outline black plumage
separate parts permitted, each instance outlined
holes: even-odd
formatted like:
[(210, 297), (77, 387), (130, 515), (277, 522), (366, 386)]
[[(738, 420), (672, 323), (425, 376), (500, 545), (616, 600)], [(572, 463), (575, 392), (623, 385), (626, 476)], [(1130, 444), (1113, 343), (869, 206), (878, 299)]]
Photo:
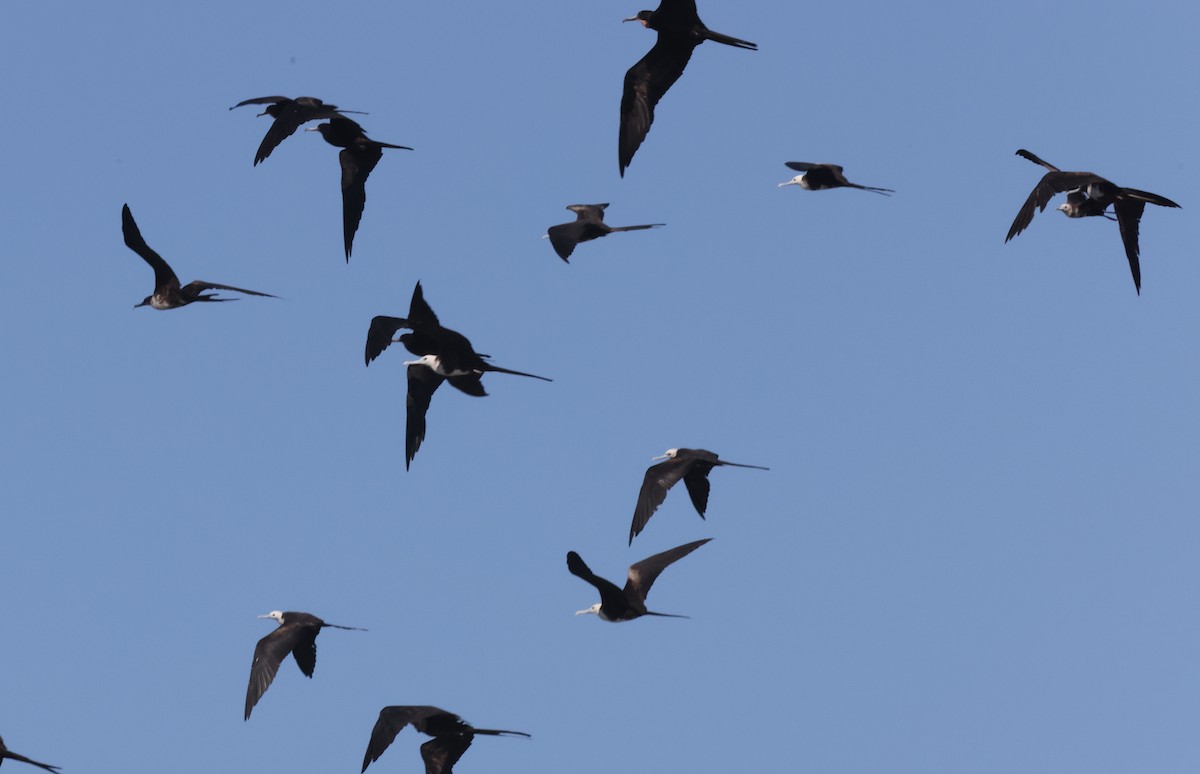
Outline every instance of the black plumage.
[(666, 225), (664, 224), (651, 224), (615, 227), (611, 227), (603, 222), (604, 212), (609, 205), (603, 204), (569, 204), (566, 209), (573, 211), (578, 215), (575, 221), (550, 227), (546, 236), (550, 241), (555, 251), (563, 261), (567, 262), (578, 243), (606, 236), (610, 233), (648, 229)]
[(333, 118), (343, 113), (355, 113), (359, 111), (339, 111), (335, 105), (323, 103), (321, 99), (310, 97), (300, 97), (293, 99), (281, 96), (269, 96), (245, 100), (230, 108), (230, 110), (250, 104), (267, 104), (266, 110), (258, 116), (269, 115), (274, 119), (256, 152), (254, 166), (266, 159), (282, 141), (293, 134), (300, 126), (308, 121)]
[(30, 764), (51, 772), (55, 774), (59, 771), (60, 767), (47, 764), (36, 761), (17, 753), (13, 752), (7, 748), (2, 738), (0, 738), (0, 765), (6, 759), (13, 760)]
[(703, 449), (676, 448), (667, 450), (664, 455), (654, 458), (667, 460), (647, 468), (638, 496), (629, 536), (630, 546), (634, 537), (640, 533), (656, 510), (665, 500), (668, 490), (682, 479), (697, 513), (704, 519), (710, 490), (708, 475), (715, 466), (732, 466), (768, 470), (769, 468), (720, 460), (717, 454)]
[(593, 573), (577, 552), (571, 551), (567, 553), (567, 565), (570, 573), (584, 580), (595, 587), (601, 596), (601, 602), (585, 610), (577, 611), (576, 615), (594, 614), (603, 620), (611, 622), (627, 621), (647, 615), (662, 617), (688, 617), (682, 615), (668, 614), (650, 611), (646, 608), (645, 601), (653, 583), (665, 568), (711, 540), (708, 538), (685, 544), (649, 557), (630, 566), (624, 588), (619, 588), (613, 583)]
[(255, 648), (245, 702), (244, 719), (248, 720), (254, 707), (271, 684), (283, 659), (291, 653), (303, 674), (311, 678), (315, 669), (316, 655), (315, 639), (323, 628), (335, 628), (347, 630), (366, 631), (360, 628), (330, 624), (311, 614), (300, 612), (274, 611), (257, 617), (274, 619), (280, 623), (275, 630), (258, 641)]
[(457, 715), (433, 706), (410, 706), (398, 705), (383, 708), (373, 728), (363, 762), (361, 771), (365, 772), (370, 763), (377, 761), (398, 735), (406, 726), (412, 725), (414, 729), (434, 738), (420, 746), (420, 752), (426, 767), (426, 774), (452, 774), (453, 767), (470, 746), (475, 735), (531, 737), (528, 733), (514, 731), (490, 729), (477, 729), (466, 723)]
[(894, 189), (889, 189), (862, 185), (850, 182), (844, 175), (842, 165), (790, 161), (784, 163), (788, 168), (803, 173), (784, 183), (780, 183), (779, 187), (790, 185), (797, 185), (806, 190), (824, 190), (841, 187), (849, 187), (889, 196), (894, 193)]

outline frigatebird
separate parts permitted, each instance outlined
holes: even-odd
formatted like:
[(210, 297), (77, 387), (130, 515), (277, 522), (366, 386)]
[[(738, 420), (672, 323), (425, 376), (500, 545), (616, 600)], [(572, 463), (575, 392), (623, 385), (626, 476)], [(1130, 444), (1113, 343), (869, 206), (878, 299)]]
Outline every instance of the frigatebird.
[(1058, 193), (1067, 192), (1067, 202), (1056, 208), (1071, 218), (1101, 216), (1112, 219), (1105, 213), (1110, 204), (1113, 208), (1137, 293), (1140, 295), (1141, 274), (1140, 269), (1139, 226), (1146, 202), (1165, 207), (1180, 208), (1178, 204), (1162, 196), (1137, 189), (1121, 187), (1091, 172), (1071, 172), (1063, 171), (1027, 150), (1019, 149), (1016, 154), (1048, 169), (1020, 209), (1006, 237), (1006, 243), (1030, 226), (1036, 210), (1044, 211), (1052, 198)]
[(361, 771), (365, 772), (370, 763), (377, 761), (402, 730), (410, 724), (419, 732), (434, 737), (431, 741), (421, 744), (420, 750), (426, 769), (426, 774), (452, 774), (453, 767), (470, 746), (475, 735), (531, 737), (528, 733), (514, 731), (490, 729), (477, 729), (466, 723), (457, 715), (433, 706), (400, 706), (384, 706), (372, 731), (363, 762)]
[(711, 540), (707, 538), (685, 544), (649, 557), (630, 566), (626, 583), (623, 589), (593, 573), (579, 555), (573, 551), (567, 553), (567, 565), (570, 572), (594, 586), (600, 594), (602, 601), (585, 610), (576, 611), (576, 615), (595, 614), (604, 621), (617, 622), (631, 620), (645, 615), (687, 618), (688, 616), (660, 613), (647, 610), (645, 600), (654, 581), (665, 568)]
[(125, 244), (147, 262), (155, 272), (155, 291), (134, 307), (148, 306), (160, 310), (179, 308), (194, 302), (217, 302), (237, 300), (202, 294), (207, 290), (230, 290), (250, 295), (275, 298), (270, 294), (214, 283), (197, 280), (181, 287), (178, 278), (166, 261), (145, 242), (127, 204), (122, 208), (122, 228)]
[(283, 659), (291, 652), (301, 672), (311, 679), (315, 668), (316, 656), (315, 640), (322, 628), (330, 627), (347, 630), (366, 631), (360, 628), (330, 624), (315, 616), (302, 612), (285, 612), (276, 610), (257, 618), (276, 620), (280, 624), (275, 630), (258, 641), (255, 648), (246, 696), (244, 720), (248, 720), (253, 708), (271, 684)]
[(866, 186), (849, 182), (844, 175), (842, 166), (834, 164), (827, 164), (790, 161), (785, 163), (788, 168), (804, 173), (796, 176), (786, 182), (778, 184), (778, 188), (790, 185), (798, 185), (805, 190), (823, 190), (841, 187), (849, 187), (873, 192), (888, 196), (894, 193), (894, 189)]
[(366, 202), (365, 181), (382, 157), (382, 148), (414, 150), (409, 147), (379, 142), (368, 138), (360, 124), (341, 115), (333, 117), (327, 122), (306, 130), (319, 132), (327, 143), (343, 149), (339, 154), (343, 203), (344, 242), (347, 263), (351, 254), (353, 239), (359, 225)]
[[(551, 381), (545, 377), (500, 367), (487, 362), (488, 355), (477, 353), (467, 338), (456, 331), (444, 327), (424, 298), (422, 285), (418, 281), (412, 294), (408, 318), (377, 316), (372, 319), (367, 336), (364, 357), (367, 366), (393, 342), (400, 342), (419, 359), (403, 362), (407, 366), (408, 392), (406, 402), (406, 470), (424, 440), (426, 428), (425, 417), (434, 393), (445, 380), (466, 394), (478, 397), (487, 395), (480, 380), (485, 372), (498, 372)], [(393, 339), (396, 332), (405, 327), (412, 331)]]
[(629, 536), (630, 546), (634, 537), (640, 533), (656, 510), (664, 501), (669, 489), (682, 478), (691, 500), (700, 517), (704, 519), (710, 490), (708, 475), (714, 466), (733, 466), (766, 470), (770, 468), (720, 460), (717, 454), (703, 449), (673, 448), (652, 460), (667, 460), (648, 468), (639, 492)]
[(0, 738), (0, 764), (5, 759), (9, 759), (27, 763), (57, 774), (60, 767), (38, 762), (19, 754), (11, 751), (6, 746), (2, 738)]
[(263, 139), (255, 155), (254, 166), (266, 159), (282, 141), (293, 134), (304, 123), (314, 120), (333, 118), (343, 113), (359, 113), (360, 111), (339, 111), (336, 105), (328, 104), (317, 98), (309, 97), (300, 97), (293, 99), (281, 96), (267, 96), (245, 100), (230, 108), (230, 110), (250, 104), (267, 104), (266, 110), (257, 116), (270, 115), (275, 119)]
[(609, 203), (600, 204), (569, 204), (566, 209), (573, 211), (578, 215), (575, 221), (550, 227), (544, 238), (548, 238), (559, 257), (566, 263), (578, 243), (606, 236), (610, 233), (648, 229), (666, 225), (657, 224), (611, 227), (603, 222), (604, 212)]
[(662, 0), (655, 11), (643, 10), (623, 21), (636, 21), (658, 33), (657, 41), (647, 54), (626, 72), (620, 109), (619, 162), (621, 177), (647, 135), (654, 118), (654, 107), (682, 74), (695, 48), (703, 42), (709, 40), (744, 49), (757, 50), (756, 44), (709, 30), (699, 18), (695, 0)]

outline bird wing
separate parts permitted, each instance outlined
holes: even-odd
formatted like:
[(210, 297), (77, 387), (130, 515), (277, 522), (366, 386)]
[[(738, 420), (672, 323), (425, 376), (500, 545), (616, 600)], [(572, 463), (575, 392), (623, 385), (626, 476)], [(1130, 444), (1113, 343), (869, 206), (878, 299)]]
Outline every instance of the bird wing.
[(179, 288), (179, 280), (171, 268), (160, 255), (150, 248), (144, 240), (127, 204), (122, 208), (122, 230), (126, 246), (144, 259), (153, 268), (155, 275), (155, 289), (173, 286)]
[(593, 573), (579, 555), (573, 551), (567, 553), (567, 565), (570, 573), (584, 580), (595, 587), (600, 594), (602, 606), (618, 609), (627, 607), (629, 603), (624, 592), (613, 583)]
[(408, 388), (406, 402), (406, 471), (424, 441), (426, 430), (426, 415), (433, 395), (445, 379), (428, 366), (422, 365), (409, 365), (407, 370)]
[(387, 706), (382, 709), (372, 731), (362, 766), (363, 773), (370, 764), (376, 761), (390, 745), (401, 730), (410, 723), (416, 723), (431, 715), (445, 712), (438, 708), (430, 706)]
[(683, 476), (684, 482), (690, 498), (699, 515), (704, 518), (710, 491), (710, 484), (708, 476), (714, 466), (704, 461), (694, 461)]
[(547, 231), (548, 236), (554, 250), (563, 261), (569, 263), (568, 259), (579, 242), (585, 226), (582, 216), (574, 222), (552, 226)]
[(711, 540), (703, 539), (679, 546), (649, 557), (630, 566), (625, 591), (626, 597), (635, 593), (640, 600), (645, 600), (653, 583), (665, 568)]
[(691, 27), (700, 22), (695, 0), (662, 0), (654, 13), (656, 25), (660, 28), (682, 28)]
[(6, 758), (30, 764), (52, 772), (57, 773), (60, 767), (42, 763), (31, 759), (2, 747), (0, 747), (0, 763)]
[(629, 536), (629, 542), (642, 531), (655, 511), (664, 501), (668, 491), (672, 487), (684, 476), (692, 460), (679, 458), (675, 458), (650, 466), (646, 472), (639, 492)]
[(1051, 199), (1059, 193), (1083, 187), (1095, 182), (1109, 182), (1092, 173), (1086, 172), (1073, 172), (1051, 171), (1046, 173), (1032, 191), (1015, 218), (1006, 237), (1006, 242), (1018, 235), (1030, 225), (1036, 210), (1043, 212)]
[(841, 166), (828, 164), (790, 161), (784, 163), (789, 168), (795, 171), (805, 172), (817, 169), (833, 169), (839, 172), (843, 171)]
[(347, 263), (350, 257), (353, 239), (360, 223), (366, 200), (365, 183), (370, 173), (382, 157), (382, 149), (376, 144), (367, 144), (340, 150), (339, 159), (342, 172), (341, 183), (343, 203), (344, 244)]
[(475, 373), (465, 375), (448, 377), (447, 380), (451, 385), (466, 394), (476, 397), (485, 397), (487, 394), (481, 382), (481, 374)]
[[(280, 626), (258, 641), (254, 653), (245, 702), (245, 720), (249, 718), (253, 708), (271, 684), (283, 659), (288, 653), (293, 652), (302, 633), (302, 627), (293, 624)], [(315, 661), (315, 644), (313, 650), (313, 658)], [(306, 674), (311, 675), (311, 668)]]
[(224, 290), (233, 291), (255, 296), (277, 298), (277, 297), (270, 294), (236, 287), (222, 284), (197, 280), (190, 283), (182, 288), (182, 292), (186, 295), (197, 295), (202, 292), (208, 290)]
[(1062, 171), (1057, 167), (1043, 160), (1028, 150), (1023, 149), (1019, 149), (1014, 153), (1034, 163), (1044, 167), (1051, 171)]
[(266, 96), (264, 97), (254, 98), (241, 101), (231, 108), (230, 110), (243, 106), (253, 104), (266, 104), (275, 103), (292, 102), (291, 98), (283, 96)]
[(654, 109), (662, 97), (682, 74), (699, 40), (676, 38), (660, 34), (657, 42), (643, 58), (626, 72), (620, 110), (619, 153), (619, 165), (621, 176), (646, 137), (654, 119)]
[(295, 133), (304, 122), (325, 116), (318, 113), (314, 114), (310, 111), (301, 111), (294, 102), (282, 107), (264, 136), (256, 152), (254, 163), (256, 165), (267, 158), (282, 141)]
[(375, 316), (370, 323), (365, 346), (365, 364), (369, 365), (376, 358), (392, 343), (394, 335), (399, 329), (408, 327), (407, 319), (384, 316)]
[(1118, 221), (1119, 229), (1137, 293), (1140, 295), (1140, 286), (1141, 278), (1139, 254), (1139, 225), (1145, 206), (1145, 201), (1121, 197), (1114, 204), (1114, 211)]
[(415, 287), (410, 303), (408, 318), (414, 330), (418, 328), (440, 328), (440, 321), (428, 303), (424, 300), (422, 284), (418, 281)]
[(426, 774), (451, 774), (454, 766), (470, 746), (474, 735), (470, 733), (458, 733), (453, 735), (437, 737), (421, 745), (420, 752), (425, 765)]

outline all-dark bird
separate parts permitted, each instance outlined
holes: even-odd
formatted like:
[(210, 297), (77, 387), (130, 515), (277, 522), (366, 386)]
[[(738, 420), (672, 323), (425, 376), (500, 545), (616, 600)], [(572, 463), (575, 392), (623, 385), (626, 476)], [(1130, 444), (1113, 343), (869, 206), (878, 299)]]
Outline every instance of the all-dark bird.
[(147, 262), (155, 272), (155, 291), (134, 307), (149, 306), (157, 310), (173, 309), (195, 302), (216, 302), (237, 300), (217, 297), (211, 294), (203, 294), (208, 290), (228, 290), (255, 296), (276, 297), (269, 294), (221, 284), (202, 281), (194, 281), (182, 287), (175, 273), (160, 255), (149, 247), (143, 238), (127, 204), (122, 208), (122, 228), (125, 244)]
[[(427, 413), (433, 393), (446, 381), (466, 394), (479, 397), (487, 395), (480, 380), (485, 372), (498, 372), (551, 381), (545, 377), (496, 366), (484, 359), (490, 357), (476, 352), (468, 339), (456, 331), (444, 327), (424, 298), (422, 286), (419, 281), (414, 288), (408, 318), (376, 316), (369, 326), (364, 356), (367, 366), (393, 342), (400, 342), (419, 359), (404, 362), (407, 367), (408, 390), (406, 404), (406, 470), (425, 438)], [(412, 330), (394, 339), (395, 333), (404, 328)]]
[(366, 200), (365, 181), (382, 157), (382, 149), (387, 148), (413, 150), (409, 147), (379, 142), (369, 139), (360, 125), (351, 119), (341, 116), (335, 116), (329, 121), (305, 131), (318, 131), (327, 143), (342, 148), (339, 155), (343, 204), (344, 246), (347, 263), (351, 254), (353, 239), (360, 223)]
[(685, 544), (649, 557), (629, 567), (626, 583), (623, 589), (593, 573), (576, 552), (570, 551), (567, 555), (567, 565), (570, 572), (594, 586), (600, 594), (602, 601), (585, 610), (577, 611), (576, 615), (594, 614), (603, 620), (611, 622), (627, 621), (647, 615), (686, 618), (686, 616), (649, 611), (644, 604), (652, 584), (665, 568), (711, 540), (708, 538)]
[(603, 222), (604, 212), (609, 205), (603, 204), (577, 204), (569, 205), (565, 208), (575, 212), (577, 216), (575, 221), (550, 227), (544, 238), (548, 238), (559, 257), (566, 263), (578, 243), (593, 240), (615, 232), (641, 230), (664, 226), (666, 224), (652, 224), (629, 226), (611, 227)]
[(527, 733), (515, 731), (475, 728), (466, 723), (457, 715), (433, 706), (389, 706), (382, 709), (371, 734), (361, 771), (365, 772), (370, 763), (377, 761), (401, 731), (408, 725), (434, 739), (421, 745), (420, 750), (426, 769), (426, 774), (452, 774), (453, 767), (468, 749), (476, 735), (531, 737)]
[(788, 168), (802, 173), (783, 183), (778, 184), (778, 188), (790, 185), (798, 185), (805, 190), (823, 190), (842, 187), (847, 187), (874, 192), (882, 195), (889, 196), (894, 193), (894, 189), (866, 186), (849, 182), (843, 174), (843, 167), (839, 165), (789, 161), (785, 163)]
[(0, 765), (5, 758), (30, 764), (51, 772), (57, 773), (60, 767), (42, 763), (31, 759), (17, 753), (10, 751), (6, 746), (2, 738), (0, 738)]
[(756, 44), (709, 30), (700, 20), (694, 0), (662, 0), (655, 11), (644, 10), (623, 21), (637, 21), (658, 33), (657, 41), (650, 51), (626, 73), (620, 111), (619, 164), (621, 175), (646, 137), (653, 121), (656, 104), (682, 74), (695, 48), (707, 40), (744, 49), (757, 50)]
[(1111, 204), (1117, 221), (1136, 290), (1139, 295), (1141, 281), (1139, 235), (1140, 222), (1146, 203), (1175, 208), (1181, 206), (1159, 195), (1135, 189), (1121, 187), (1091, 172), (1071, 172), (1063, 171), (1024, 149), (1019, 149), (1016, 154), (1048, 169), (1020, 209), (1009, 230), (1005, 242), (1012, 239), (1028, 227), (1037, 211), (1044, 211), (1053, 197), (1059, 193), (1067, 192), (1067, 201), (1056, 208), (1071, 218), (1098, 216), (1109, 217), (1105, 211)]
[(702, 449), (674, 448), (667, 451), (653, 460), (666, 460), (647, 469), (638, 497), (629, 536), (630, 546), (634, 537), (640, 533), (656, 510), (665, 500), (668, 490), (682, 479), (697, 513), (704, 519), (710, 490), (708, 475), (715, 466), (732, 466), (765, 470), (769, 468), (720, 460), (715, 453)]
[(311, 614), (300, 612), (273, 611), (257, 617), (279, 621), (279, 627), (258, 641), (254, 653), (246, 696), (244, 717), (247, 721), (254, 707), (271, 684), (283, 659), (291, 652), (301, 672), (311, 679), (315, 668), (316, 656), (315, 640), (321, 629), (329, 627), (347, 630), (366, 631), (360, 628), (330, 624)]
[(266, 110), (257, 116), (269, 115), (274, 118), (255, 155), (254, 166), (266, 159), (282, 141), (293, 134), (303, 124), (311, 120), (331, 119), (343, 113), (356, 113), (360, 111), (341, 111), (335, 106), (313, 97), (300, 97), (293, 99), (281, 96), (268, 96), (245, 100), (230, 108), (232, 110), (242, 106), (253, 104), (267, 104)]

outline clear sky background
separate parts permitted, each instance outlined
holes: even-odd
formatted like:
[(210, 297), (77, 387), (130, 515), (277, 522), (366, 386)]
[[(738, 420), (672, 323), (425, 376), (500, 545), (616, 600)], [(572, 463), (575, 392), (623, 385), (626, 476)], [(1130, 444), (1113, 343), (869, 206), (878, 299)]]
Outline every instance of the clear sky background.
[[(3, 378), (0, 599), (0, 733), (14, 750), (74, 772), (357, 771), (381, 706), (434, 703), (480, 726), (529, 731), (533, 740), (478, 738), (460, 772), (1194, 772), (1199, 771), (1200, 269), (1196, 246), (1197, 11), (1190, 3), (701, 2), (709, 27), (760, 44), (756, 53), (706, 43), (659, 106), (655, 126), (622, 180), (617, 173), (617, 119), (623, 74), (653, 45), (655, 35), (628, 23), (639, 3), (315, 3), (4, 3), (0, 53), (5, 79)], [(444, 388), (434, 397), (425, 447), (404, 472), (405, 375), (399, 346), (364, 369), (362, 345), (372, 315), (404, 315), (416, 280), (440, 318), (504, 366), (552, 377), (553, 383), (489, 374), (482, 400)], [(374, 139), (416, 148), (386, 153), (367, 184), (368, 202), (349, 267), (343, 258), (337, 149), (299, 132), (256, 168), (250, 162), (270, 122), (236, 101), (271, 94), (311, 95), (353, 110)], [(1003, 236), (1043, 170), (1014, 155), (1023, 146), (1054, 163), (1176, 199), (1182, 210), (1148, 207), (1142, 222), (1143, 294), (1136, 296), (1115, 223), (1043, 213), (1011, 244)], [(572, 615), (598, 596), (564, 567), (568, 549), (618, 583), (632, 561), (703, 536), (715, 539), (662, 574), (650, 607), (692, 617), (611, 624)], [(649, 458), (682, 445), (772, 470), (716, 469), (707, 521), (698, 520), (680, 486), (628, 549), (631, 510)], [(288, 660), (247, 723), (241, 713), (253, 647), (275, 624), (254, 618), (273, 609), (304, 611), (369, 632), (324, 631), (313, 681)], [(180, 274), (281, 295), (165, 312), (130, 308), (153, 289), (152, 271), (121, 242), (120, 207), (128, 202), (149, 244)], [(608, 223), (669, 225), (582, 244), (566, 266), (540, 237), (574, 203), (610, 202)], [(842, 163), (851, 181), (897, 189), (896, 196), (781, 188), (787, 160)], [(420, 772), (419, 737), (407, 730), (371, 771)]]

